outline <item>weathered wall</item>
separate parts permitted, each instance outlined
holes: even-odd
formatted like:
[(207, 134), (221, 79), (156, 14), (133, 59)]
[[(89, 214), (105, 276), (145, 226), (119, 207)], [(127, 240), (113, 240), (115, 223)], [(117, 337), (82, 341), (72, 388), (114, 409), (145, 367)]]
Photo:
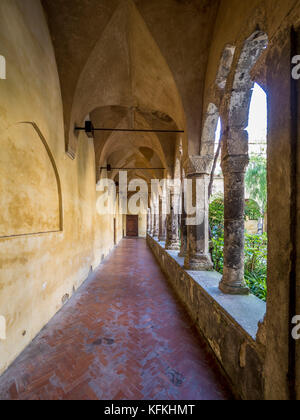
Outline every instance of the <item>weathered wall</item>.
[[(7, 80), (0, 80), (0, 283), (0, 337), (4, 337), (6, 328), (6, 340), (0, 340), (0, 374), (8, 365), (34, 337), (86, 278), (90, 272), (113, 247), (113, 215), (101, 220), (96, 214), (95, 159), (93, 142), (82, 135), (79, 139), (77, 159), (73, 161), (66, 156), (65, 151), (62, 105), (59, 81), (53, 49), (43, 11), (39, 1), (33, 0), (1, 0), (0, 5), (0, 24), (1, 52), (7, 62)], [(118, 240), (122, 235), (122, 221), (118, 220)], [(33, 124), (19, 124), (26, 121)]]

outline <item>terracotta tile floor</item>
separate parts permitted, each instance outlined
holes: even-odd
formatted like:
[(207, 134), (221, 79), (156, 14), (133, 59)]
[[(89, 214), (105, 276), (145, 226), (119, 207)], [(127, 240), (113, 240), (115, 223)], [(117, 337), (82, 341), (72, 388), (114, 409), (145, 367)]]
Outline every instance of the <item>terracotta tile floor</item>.
[(232, 399), (230, 391), (205, 345), (199, 338), (185, 311), (168, 285), (166, 280), (144, 240), (130, 239), (122, 242), (98, 270), (93, 278), (87, 281), (66, 305), (50, 322), (0, 379), (0, 399), (17, 399), (112, 400), (132, 399), (137, 400), (170, 400), (187, 399), (191, 400), (220, 399)]

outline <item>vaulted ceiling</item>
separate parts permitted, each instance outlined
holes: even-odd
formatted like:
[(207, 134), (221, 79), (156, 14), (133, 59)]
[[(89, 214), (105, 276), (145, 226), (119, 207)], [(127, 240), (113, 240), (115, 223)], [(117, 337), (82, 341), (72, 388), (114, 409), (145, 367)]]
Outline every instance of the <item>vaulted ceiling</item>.
[[(48, 20), (55, 50), (62, 93), (67, 152), (75, 158), (77, 137), (73, 125), (82, 125), (86, 118), (90, 118), (97, 127), (185, 130), (182, 140), (185, 154), (198, 154), (200, 148), (203, 88), (211, 36), (219, 1), (213, 0), (42, 0)], [(135, 134), (100, 132), (95, 135), (96, 167), (110, 163), (117, 167), (135, 167), (164, 168), (171, 173), (174, 163), (179, 134)], [(152, 176), (161, 174), (155, 170), (146, 172)]]

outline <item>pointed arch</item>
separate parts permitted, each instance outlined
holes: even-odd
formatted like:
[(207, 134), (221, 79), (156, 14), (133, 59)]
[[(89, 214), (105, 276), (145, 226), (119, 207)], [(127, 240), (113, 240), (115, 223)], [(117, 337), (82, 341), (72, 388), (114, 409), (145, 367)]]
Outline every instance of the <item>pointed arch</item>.
[(120, 3), (88, 58), (79, 78), (74, 96), (70, 121), (68, 151), (71, 157), (75, 157), (77, 141), (73, 126), (82, 124), (86, 115), (101, 107), (114, 106), (152, 110), (162, 115), (168, 115), (175, 123), (178, 129), (185, 129), (185, 116), (181, 99), (172, 73), (158, 46), (134, 3), (130, 0)]
[(264, 32), (256, 31), (245, 41), (237, 66), (234, 79), (229, 109), (229, 125), (231, 128), (244, 129), (247, 127), (250, 102), (254, 83), (251, 75), (251, 71), (263, 51), (267, 48), (268, 42), (268, 35)]

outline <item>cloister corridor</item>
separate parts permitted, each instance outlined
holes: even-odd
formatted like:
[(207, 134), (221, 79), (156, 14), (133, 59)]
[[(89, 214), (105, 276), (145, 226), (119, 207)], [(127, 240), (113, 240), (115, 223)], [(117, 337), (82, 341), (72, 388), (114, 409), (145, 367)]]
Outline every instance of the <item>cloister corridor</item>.
[(124, 239), (104, 262), (18, 358), (0, 379), (0, 399), (45, 400), (173, 400), (222, 400), (233, 399), (230, 390), (207, 346), (199, 337), (183, 307), (168, 284), (144, 239)]
[[(0, 0), (0, 400), (98, 400), (100, 406), (113, 401), (140, 401), (131, 407), (155, 406), (155, 401), (174, 401), (183, 416), (181, 401), (224, 400), (300, 400), (300, 0)], [(190, 405), (201, 411), (201, 404)]]

